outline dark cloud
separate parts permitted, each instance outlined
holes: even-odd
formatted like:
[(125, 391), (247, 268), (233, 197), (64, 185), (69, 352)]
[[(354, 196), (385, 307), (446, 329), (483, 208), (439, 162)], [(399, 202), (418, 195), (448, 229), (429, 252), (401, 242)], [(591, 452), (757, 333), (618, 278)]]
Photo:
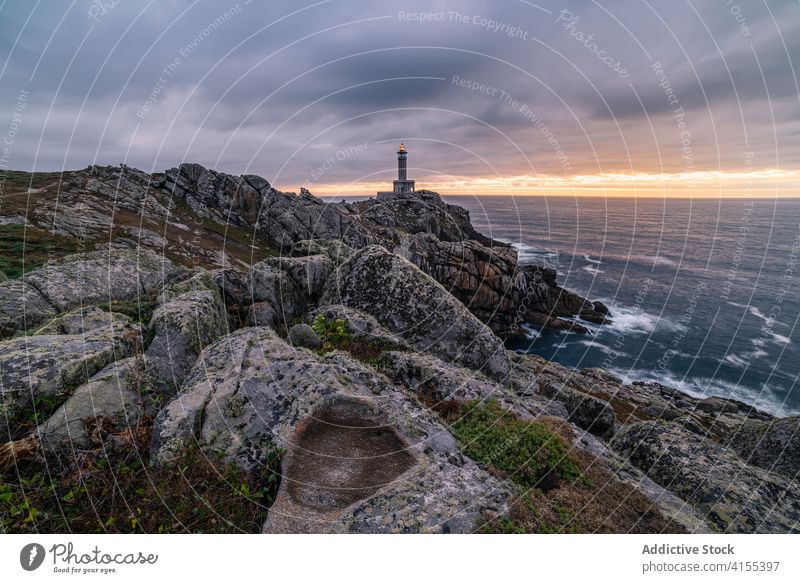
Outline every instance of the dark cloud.
[[(800, 63), (800, 13), (792, 0), (762, 4), (711, 0), (662, 3), (627, 0), (619, 2), (488, 0), (407, 0), (401, 4), (352, 0), (308, 1), (270, 0), (126, 1), (104, 10), (91, 0), (52, 4), (7, 0), (0, 10), (0, 136), (11, 121), (20, 94), (27, 95), (27, 106), (11, 148), (10, 167), (49, 170), (123, 161), (147, 169), (161, 169), (189, 159), (228, 171), (260, 173), (289, 190), (309, 182), (310, 172), (343, 147), (368, 143), (367, 149), (336, 164), (323, 178), (330, 183), (390, 178), (396, 140), (406, 140), (412, 149), (411, 163), (420, 182), (439, 173), (455, 176), (531, 173), (531, 163), (540, 173), (689, 170), (681, 153), (681, 134), (671, 105), (651, 65), (658, 61), (687, 116), (696, 169), (741, 169), (746, 151), (753, 151), (755, 167), (788, 166), (799, 163), (800, 105), (795, 67)], [(400, 16), (400, 12), (442, 12), (443, 19), (421, 22)], [(479, 91), (452, 83), (454, 75), (485, 88)]]

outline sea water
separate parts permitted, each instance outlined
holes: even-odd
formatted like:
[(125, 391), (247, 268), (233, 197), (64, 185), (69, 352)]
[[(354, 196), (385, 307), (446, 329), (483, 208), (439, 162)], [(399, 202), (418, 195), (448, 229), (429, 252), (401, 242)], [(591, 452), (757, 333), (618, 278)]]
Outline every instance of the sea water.
[(583, 321), (590, 334), (528, 329), (528, 339), (509, 343), (509, 348), (537, 354), (573, 368), (603, 366), (627, 381), (655, 380), (697, 396), (721, 396), (739, 399), (776, 415), (800, 413), (800, 390), (795, 388), (800, 368), (797, 325), (800, 299), (800, 199), (682, 199), (566, 197), (448, 196), (445, 201), (470, 209), (473, 225), (484, 234), (511, 243), (519, 250), (520, 263), (544, 263), (557, 268), (559, 285), (593, 300), (602, 300), (613, 313), (613, 325), (594, 325)]

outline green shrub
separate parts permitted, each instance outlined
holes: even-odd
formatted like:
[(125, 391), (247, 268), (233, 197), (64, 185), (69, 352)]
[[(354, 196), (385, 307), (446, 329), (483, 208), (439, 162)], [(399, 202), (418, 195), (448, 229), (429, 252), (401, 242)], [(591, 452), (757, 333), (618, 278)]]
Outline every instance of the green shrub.
[(323, 343), (320, 353), (323, 354), (332, 350), (341, 350), (347, 352), (354, 358), (377, 369), (381, 370), (387, 368), (387, 363), (384, 358), (384, 353), (388, 351), (406, 351), (406, 347), (387, 340), (373, 339), (352, 335), (349, 324), (345, 319), (328, 320), (324, 315), (320, 314), (312, 322), (312, 327)]
[(333, 348), (337, 348), (346, 341), (350, 340), (352, 336), (349, 331), (349, 325), (347, 321), (342, 319), (328, 320), (323, 314), (319, 314), (314, 320), (312, 324), (312, 328), (322, 341), (324, 350), (329, 350)]

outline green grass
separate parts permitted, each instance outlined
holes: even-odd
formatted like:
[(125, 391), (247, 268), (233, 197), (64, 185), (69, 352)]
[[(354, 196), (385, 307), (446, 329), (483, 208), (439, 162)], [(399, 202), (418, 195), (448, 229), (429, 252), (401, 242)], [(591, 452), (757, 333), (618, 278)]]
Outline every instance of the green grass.
[[(580, 528), (575, 522), (576, 512), (559, 504), (540, 499), (535, 501), (529, 491), (513, 500), (512, 505), (517, 507), (511, 516), (506, 516), (496, 520), (485, 523), (478, 532), (485, 534), (557, 534), (570, 533), (575, 534), (581, 532)], [(547, 517), (536, 504), (545, 503), (548, 507)]]
[(578, 448), (569, 450), (567, 444), (572, 439), (565, 435), (566, 423), (552, 418), (530, 423), (495, 403), (444, 401), (433, 406), (450, 424), (451, 430), (463, 445), (465, 453), (494, 474), (508, 479), (518, 484), (518, 490), (509, 500), (508, 511), (500, 515), (486, 512), (479, 533), (622, 533), (685, 532), (684, 527), (662, 514), (657, 505), (635, 486), (621, 481), (592, 455)]
[(563, 440), (540, 423), (526, 421), (503, 409), (495, 402), (480, 403), (474, 400), (457, 406), (457, 411), (448, 411), (448, 418), (458, 417), (450, 425), (451, 431), (464, 446), (465, 453), (479, 463), (510, 479), (525, 488), (552, 489), (562, 480), (572, 481), (580, 477), (578, 465), (569, 455)]
[(10, 279), (18, 278), (25, 273), (39, 267), (51, 259), (56, 259), (81, 250), (81, 243), (76, 240), (54, 235), (46, 231), (30, 226), (26, 228), (22, 225), (0, 225), (0, 270)]
[(45, 421), (50, 418), (69, 397), (74, 391), (74, 387), (66, 387), (53, 395), (35, 398), (32, 405), (27, 409), (28, 413), (23, 420), (23, 426), (17, 429), (17, 433), (21, 434), (26, 433), (36, 427), (36, 425)]

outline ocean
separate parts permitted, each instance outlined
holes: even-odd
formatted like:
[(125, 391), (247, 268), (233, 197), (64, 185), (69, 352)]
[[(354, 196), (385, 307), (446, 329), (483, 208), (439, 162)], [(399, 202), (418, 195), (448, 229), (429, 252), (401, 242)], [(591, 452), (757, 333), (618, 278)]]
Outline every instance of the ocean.
[(520, 263), (545, 263), (557, 268), (559, 284), (588, 298), (603, 301), (613, 313), (613, 325), (584, 324), (591, 331), (590, 335), (528, 328), (528, 339), (508, 343), (511, 349), (533, 353), (573, 368), (603, 367), (627, 381), (654, 380), (697, 396), (720, 396), (734, 398), (780, 416), (800, 413), (800, 389), (796, 388), (800, 365), (797, 324), (800, 307), (800, 199), (766, 200), (653, 199), (568, 197), (446, 196), (446, 201), (469, 209), (474, 226), (488, 236), (513, 244), (519, 251)]

